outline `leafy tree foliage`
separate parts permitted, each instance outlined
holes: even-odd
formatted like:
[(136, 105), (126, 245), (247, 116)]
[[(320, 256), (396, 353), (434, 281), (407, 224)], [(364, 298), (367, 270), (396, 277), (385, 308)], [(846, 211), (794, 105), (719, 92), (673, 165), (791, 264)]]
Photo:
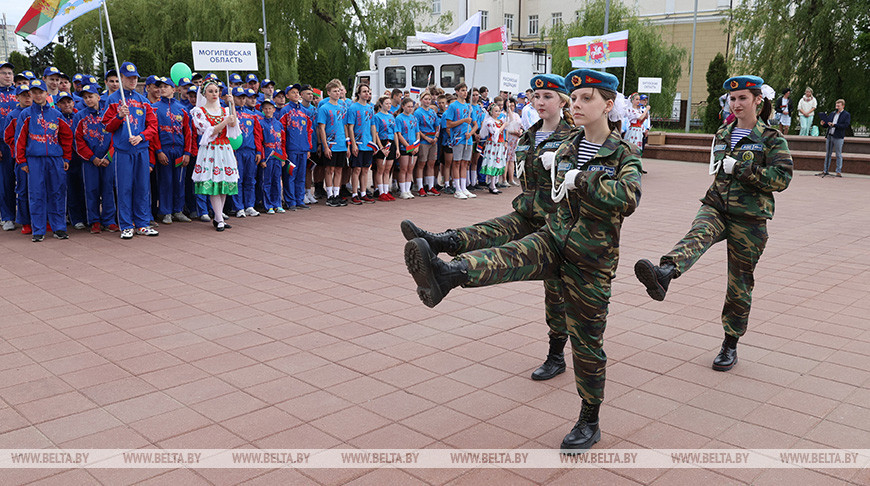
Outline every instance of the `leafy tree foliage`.
[(30, 58), (27, 56), (17, 51), (11, 52), (9, 57), (8, 62), (12, 63), (15, 68), (16, 72), (20, 72), (24, 70), (28, 70), (31, 69)]
[[(686, 55), (685, 50), (674, 46), (664, 41), (656, 27), (636, 17), (628, 7), (617, 0), (610, 3), (609, 32), (629, 30), (628, 55), (627, 70), (625, 74), (625, 86), (620, 86), (620, 90), (627, 94), (637, 91), (638, 77), (662, 77), (662, 93), (649, 96), (652, 113), (669, 116), (676, 91), (676, 85), (681, 73), (681, 63)], [(603, 34), (604, 25), (605, 0), (588, 0), (578, 12), (578, 17), (573, 23), (554, 26), (548, 33), (553, 39), (550, 48), (553, 58), (552, 67), (553, 73), (566, 74), (572, 69), (568, 54), (567, 39), (574, 37)], [(605, 70), (623, 80), (623, 68), (609, 68)]]
[(852, 116), (853, 125), (870, 123), (870, 106), (866, 101), (866, 82), (870, 74), (870, 0), (759, 0), (745, 2), (734, 10), (734, 20), (739, 29), (737, 33), (734, 60), (735, 72), (757, 73), (780, 94), (785, 87), (791, 87), (796, 96), (800, 96), (807, 86), (812, 87), (819, 102), (819, 112), (833, 110), (836, 99), (843, 98)]
[(706, 78), (708, 93), (707, 104), (703, 118), (703, 127), (705, 132), (710, 133), (715, 133), (724, 120), (720, 119), (720, 111), (719, 98), (724, 92), (722, 85), (724, 81), (728, 78), (726, 62), (723, 53), (718, 53), (710, 63), (706, 74)]

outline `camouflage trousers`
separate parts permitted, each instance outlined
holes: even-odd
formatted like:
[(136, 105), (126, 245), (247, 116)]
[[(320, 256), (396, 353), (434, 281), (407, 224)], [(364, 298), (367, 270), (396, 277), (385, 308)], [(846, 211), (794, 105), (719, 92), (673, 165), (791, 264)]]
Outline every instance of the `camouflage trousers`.
[(468, 279), (464, 287), (479, 287), (508, 282), (534, 280), (559, 281), (562, 289), (566, 330), (571, 342), (576, 386), (581, 397), (591, 404), (602, 403), (604, 395), (606, 355), (603, 349), (603, 339), (610, 295), (610, 275), (565, 260), (550, 233), (544, 230), (539, 230), (521, 239), (508, 242), (501, 246), (464, 253), (457, 258), (465, 261), (468, 266)]
[[(520, 239), (538, 230), (544, 223), (537, 224), (532, 220), (515, 211), (509, 214), (455, 230), (460, 238), (458, 254), (501, 246), (511, 241)], [(562, 294), (562, 283), (560, 279), (545, 279), (544, 283), (545, 297), (545, 317), (550, 337), (563, 337), (567, 336), (564, 301)]]
[(728, 284), (721, 319), (726, 334), (739, 338), (746, 332), (754, 284), (754, 270), (768, 239), (766, 220), (754, 221), (732, 217), (722, 213), (709, 205), (703, 204), (698, 212), (690, 230), (670, 252), (661, 258), (661, 263), (670, 262), (676, 266), (678, 276), (686, 271), (714, 244), (725, 239), (727, 243)]

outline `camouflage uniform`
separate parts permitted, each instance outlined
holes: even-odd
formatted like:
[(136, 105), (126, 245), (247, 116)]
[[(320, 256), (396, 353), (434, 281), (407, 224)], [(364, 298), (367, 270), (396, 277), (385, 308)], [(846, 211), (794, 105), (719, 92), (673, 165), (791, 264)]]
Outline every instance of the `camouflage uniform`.
[(566, 197), (556, 205), (555, 212), (549, 214), (544, 227), (520, 240), (512, 241), (500, 247), (469, 252), (459, 256), (467, 265), (468, 280), (463, 286), (476, 287), (514, 281), (560, 279), (563, 289), (567, 330), (572, 344), (575, 379), (580, 396), (591, 405), (603, 402), (606, 356), (602, 348), (611, 283), (618, 262), (619, 236), (622, 220), (634, 211), (640, 199), (641, 166), (636, 147), (622, 140), (617, 131), (613, 131), (594, 157), (582, 167), (577, 167), (577, 146), (584, 136), (584, 130), (575, 130), (570, 141), (561, 145), (556, 154), (557, 173), (555, 183), (560, 186), (564, 181), (565, 173), (574, 168), (582, 169), (576, 189), (568, 192)]
[(706, 194), (690, 230), (670, 252), (661, 258), (660, 264), (670, 262), (676, 266), (676, 277), (685, 272), (714, 244), (723, 240), (727, 240), (728, 284), (721, 320), (727, 335), (740, 338), (746, 331), (754, 282), (753, 272), (768, 239), (766, 220), (772, 218), (774, 213), (774, 192), (786, 190), (792, 177), (793, 164), (786, 141), (778, 131), (759, 121), (752, 132), (741, 140), (731, 149), (731, 133), (737, 122), (721, 127), (715, 135), (713, 153), (717, 162), (729, 155), (737, 160), (731, 174), (726, 174), (721, 166)]
[[(521, 179), (523, 192), (513, 200), (514, 211), (506, 215), (473, 225), (455, 230), (459, 238), (458, 250), (454, 255), (476, 250), (501, 246), (510, 241), (519, 239), (534, 232), (544, 226), (546, 216), (555, 211), (556, 206), (551, 197), (551, 183), (549, 171), (545, 170), (538, 158), (545, 152), (554, 151), (572, 134), (572, 127), (562, 119), (556, 130), (540, 144), (535, 147), (535, 136), (542, 126), (544, 121), (539, 121), (523, 134), (518, 142), (516, 156), (518, 161), (524, 161), (524, 171)], [(564, 304), (561, 281), (557, 279), (544, 279), (546, 319), (549, 329), (549, 335), (553, 337), (563, 337), (567, 336), (564, 314)]]

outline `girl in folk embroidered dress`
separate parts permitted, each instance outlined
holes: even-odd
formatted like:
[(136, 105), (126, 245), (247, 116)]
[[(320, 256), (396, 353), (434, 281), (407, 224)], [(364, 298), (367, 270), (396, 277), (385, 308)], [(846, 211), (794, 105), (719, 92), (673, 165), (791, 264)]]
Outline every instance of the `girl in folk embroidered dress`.
[(202, 137), (192, 178), (196, 194), (208, 195), (215, 214), (213, 223), (217, 231), (222, 231), (230, 226), (224, 222), (222, 215), (227, 195), (237, 195), (239, 174), (236, 159), (229, 140), (241, 135), (234, 109), (232, 97), (228, 96), (227, 104), (230, 108), (222, 108), (219, 101), (220, 89), (215, 81), (206, 81), (197, 96), (197, 106), (191, 112), (194, 124)]
[(487, 116), (483, 122), (480, 134), (481, 139), (486, 140), (481, 168), (481, 173), (486, 175), (489, 186), (489, 193), (496, 194), (500, 193), (496, 186), (501, 175), (505, 172), (507, 159), (504, 127), (506, 123), (498, 118), (501, 113), (501, 105), (500, 98), (496, 98), (499, 102), (490, 103)]
[(649, 114), (649, 110), (644, 110), (640, 105), (640, 96), (636, 93), (631, 96), (631, 106), (628, 110), (628, 115), (629, 127), (627, 131), (625, 139), (631, 143), (642, 149), (643, 141), (643, 125)]

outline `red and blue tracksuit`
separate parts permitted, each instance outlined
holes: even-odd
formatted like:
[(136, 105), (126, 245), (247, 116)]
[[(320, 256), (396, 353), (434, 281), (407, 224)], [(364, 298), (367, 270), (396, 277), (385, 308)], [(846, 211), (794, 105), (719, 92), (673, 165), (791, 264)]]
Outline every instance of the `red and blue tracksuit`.
[[(119, 225), (122, 230), (148, 226), (151, 220), (150, 199), (150, 176), (151, 164), (149, 150), (149, 144), (157, 139), (157, 120), (152, 107), (145, 97), (137, 92), (125, 90), (126, 103), (129, 108), (129, 130), (127, 122), (118, 116), (118, 107), (122, 103), (120, 90), (111, 94), (107, 99), (107, 104), (102, 120), (107, 132), (112, 133), (112, 141), (115, 151), (114, 163), (118, 196), (118, 204)], [(142, 136), (142, 141), (134, 146), (129, 143), (130, 136)]]
[[(0, 143), (0, 220), (7, 221), (13, 221), (15, 218), (15, 182), (14, 159), (12, 153), (11, 147), (3, 143)], [(15, 92), (15, 85), (4, 87), (0, 85), (0, 134), (4, 134), (6, 126), (9, 121), (8, 117), (12, 111), (18, 107), (18, 101)]]
[(158, 125), (158, 142), (153, 147), (155, 154), (165, 154), (169, 161), (168, 165), (156, 164), (157, 177), (159, 186), (159, 204), (158, 215), (163, 216), (183, 211), (185, 200), (185, 177), (186, 169), (182, 164), (182, 156), (191, 156), (192, 144), (191, 122), (188, 113), (178, 100), (162, 97), (152, 105), (156, 114)]
[(17, 137), (15, 143), (17, 164), (29, 167), (29, 205), (33, 235), (46, 235), (46, 221), (55, 232), (66, 231), (66, 204), (65, 197), (66, 175), (63, 163), (71, 160), (73, 152), (73, 134), (68, 122), (60, 111), (47, 105), (35, 104), (21, 111), (17, 123)]
[[(31, 220), (29, 207), (28, 190), (28, 174), (21, 169), (24, 167), (16, 163), (14, 169), (14, 174), (15, 182), (14, 191), (16, 199), (16, 204), (15, 221), (22, 225), (31, 225)], [(12, 161), (15, 162), (16, 152), (15, 145), (18, 134), (18, 117), (23, 109), (19, 106), (10, 112), (6, 119), (6, 126), (4, 132), (4, 138), (5, 144), (10, 148)]]
[[(84, 192), (84, 185), (82, 171), (84, 161), (78, 155), (74, 150), (70, 161), (69, 168), (66, 172), (67, 182), (65, 190), (67, 209), (70, 223), (74, 225), (86, 222), (86, 204)], [(76, 112), (64, 115), (73, 133), (75, 128), (74, 119)]]
[(88, 224), (101, 223), (104, 227), (116, 223), (116, 208), (114, 192), (115, 188), (115, 162), (110, 160), (109, 166), (103, 167), (96, 167), (93, 162), (97, 159), (103, 159), (108, 157), (111, 146), (111, 135), (105, 131), (101, 116), (97, 110), (86, 107), (73, 118), (73, 128), (76, 154), (83, 160), (82, 169), (82, 176), (84, 184), (86, 213)]
[[(284, 137), (284, 129), (280, 121), (273, 117), (264, 117), (262, 121), (264, 150), (266, 154), (266, 165), (263, 178), (264, 206), (268, 209), (281, 207), (282, 162), (286, 160)], [(293, 170), (292, 166), (289, 170)]]
[(255, 192), (255, 184), (257, 172), (256, 154), (263, 155), (263, 131), (257, 116), (248, 109), (241, 107), (236, 107), (236, 113), (243, 136), (243, 143), (235, 152), (239, 173), (238, 194), (231, 196), (235, 210), (240, 210), (255, 206), (256, 197)]
[(284, 200), (288, 206), (293, 207), (304, 204), (306, 168), (308, 153), (314, 149), (312, 142), (314, 126), (313, 110), (306, 108), (299, 103), (288, 102), (285, 106), (280, 122), (284, 129), (287, 161), (296, 165), (295, 169), (288, 175), (284, 175)]

